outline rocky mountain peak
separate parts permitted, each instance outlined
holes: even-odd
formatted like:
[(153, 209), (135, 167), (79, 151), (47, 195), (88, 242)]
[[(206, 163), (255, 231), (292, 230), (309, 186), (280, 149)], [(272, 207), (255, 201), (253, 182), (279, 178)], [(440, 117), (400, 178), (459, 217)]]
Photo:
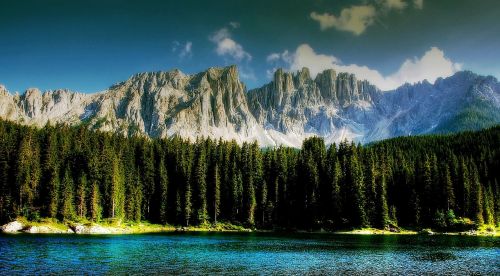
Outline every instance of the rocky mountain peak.
[(0, 84), (0, 96), (5, 96), (9, 95), (9, 93), (4, 85)]
[(338, 100), (336, 91), (336, 87), (337, 75), (334, 69), (328, 69), (318, 74), (315, 79), (315, 83), (316, 83), (320, 91), (323, 98), (328, 101), (338, 103)]
[(296, 82), (296, 86), (301, 86), (305, 84), (306, 83), (311, 81), (311, 78), (309, 68), (305, 67), (304, 67), (299, 71), (297, 72), (295, 76)]
[(471, 72), (459, 72), (450, 77), (438, 80), (433, 84), (426, 81), (415, 84), (406, 84), (395, 90), (382, 92), (365, 80), (359, 80), (352, 74), (337, 72), (331, 69), (321, 72), (312, 80), (309, 69), (305, 68), (293, 73), (282, 69), (275, 70), (273, 81), (261, 87), (247, 92), (244, 84), (240, 81), (237, 66), (210, 68), (197, 74), (187, 75), (178, 70), (135, 74), (127, 80), (112, 86), (102, 93), (84, 94), (63, 90), (48, 91), (42, 94), (39, 89), (29, 89), (21, 95), (12, 95), (0, 84), (0, 117), (13, 121), (42, 126), (48, 121), (71, 124), (77, 124), (83, 121), (91, 128), (128, 135), (146, 135), (150, 137), (164, 137), (175, 135), (193, 139), (201, 136), (214, 138), (235, 139), (240, 142), (257, 140), (263, 146), (284, 144), (299, 147), (303, 139), (312, 135), (322, 136), (328, 144), (346, 139), (367, 142), (399, 135), (430, 133), (460, 126), (460, 115), (471, 107), (480, 112), (485, 124), (500, 123), (500, 100), (500, 84), (495, 78), (479, 76)]

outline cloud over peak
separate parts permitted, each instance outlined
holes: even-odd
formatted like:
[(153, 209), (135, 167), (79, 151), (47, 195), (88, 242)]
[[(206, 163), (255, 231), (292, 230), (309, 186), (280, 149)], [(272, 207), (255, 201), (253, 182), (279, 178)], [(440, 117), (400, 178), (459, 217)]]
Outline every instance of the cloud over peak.
[(215, 48), (216, 53), (220, 56), (228, 56), (232, 58), (236, 61), (241, 61), (245, 60), (249, 61), (253, 58), (249, 53), (245, 51), (243, 47), (233, 39), (231, 34), (228, 28), (222, 28), (217, 31), (210, 36), (209, 40), (216, 44), (216, 50)]
[[(461, 69), (461, 64), (453, 62), (445, 56), (444, 52), (436, 47), (432, 47), (420, 58), (415, 57), (404, 61), (397, 72), (385, 76), (378, 71), (363, 65), (351, 64), (343, 64), (339, 59), (332, 55), (318, 54), (309, 44), (302, 44), (291, 54), (287, 51), (280, 53), (273, 53), (268, 56), (267, 61), (274, 66), (273, 71), (278, 64), (284, 64), (287, 69), (291, 71), (297, 71), (304, 67), (308, 67), (312, 77), (327, 69), (334, 69), (340, 72), (345, 72), (355, 74), (358, 79), (365, 79), (375, 85), (382, 90), (389, 90), (394, 89), (406, 83), (414, 83), (425, 80), (433, 83), (437, 78), (450, 76)], [(273, 72), (269, 71), (268, 76)]]

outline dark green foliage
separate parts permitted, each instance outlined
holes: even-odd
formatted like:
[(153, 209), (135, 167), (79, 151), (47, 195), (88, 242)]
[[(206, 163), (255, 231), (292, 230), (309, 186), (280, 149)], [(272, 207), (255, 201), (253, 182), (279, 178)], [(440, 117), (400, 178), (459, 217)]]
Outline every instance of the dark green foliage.
[(437, 133), (449, 133), (466, 130), (478, 130), (493, 126), (494, 124), (500, 120), (500, 115), (492, 104), (486, 101), (478, 100), (467, 104), (468, 106), (462, 109), (462, 111), (455, 116), (437, 126), (434, 132)]
[(212, 192), (213, 212), (213, 222), (217, 224), (217, 219), (220, 213), (220, 204), (221, 198), (220, 189), (221, 181), (220, 172), (218, 164), (215, 164), (213, 174), (213, 188)]
[(61, 186), (61, 191), (62, 195), (61, 198), (61, 206), (59, 207), (60, 213), (60, 218), (64, 220), (72, 220), (75, 216), (74, 192), (74, 184), (70, 169), (67, 167), (65, 171)]
[(91, 221), (96, 222), (100, 221), (101, 219), (102, 214), (101, 207), (100, 194), (98, 185), (95, 181), (92, 185), (89, 203), (89, 208), (88, 217)]
[(474, 133), (467, 132), (451, 136), (401, 137), (363, 146), (345, 142), (327, 147), (322, 138), (305, 139), (302, 150), (282, 147), (261, 150), (256, 143), (239, 145), (234, 141), (197, 140), (195, 144), (175, 136), (167, 139), (126, 138), (116, 135), (88, 130), (84, 127), (48, 126), (41, 129), (22, 126), (0, 120), (0, 221), (4, 222), (21, 215), (31, 218), (43, 217), (99, 221), (104, 218), (135, 221), (145, 220), (165, 224), (189, 225), (224, 221), (256, 228), (333, 229), (370, 226), (384, 229), (392, 225), (454, 229), (469, 229), (481, 223), (499, 224), (500, 208), (499, 189), (500, 169), (500, 127)]

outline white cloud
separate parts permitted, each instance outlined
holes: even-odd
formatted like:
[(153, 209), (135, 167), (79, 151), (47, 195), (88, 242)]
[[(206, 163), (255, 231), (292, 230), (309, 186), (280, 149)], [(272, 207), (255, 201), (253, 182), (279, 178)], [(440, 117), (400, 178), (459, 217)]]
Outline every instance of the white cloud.
[(431, 47), (420, 59), (416, 57), (412, 59), (407, 59), (396, 73), (390, 76), (392, 80), (398, 83), (402, 83), (406, 82), (413, 83), (426, 79), (431, 82), (433, 82), (439, 77), (444, 77), (452, 75), (457, 71), (461, 70), (462, 65), (458, 63), (453, 62), (445, 56), (443, 51), (436, 47)]
[[(355, 35), (360, 35), (365, 32), (365, 30), (376, 22), (380, 22), (379, 18), (386, 15), (389, 11), (393, 10), (402, 11), (407, 7), (410, 0), (375, 0), (367, 1), (365, 0), (363, 5), (354, 5), (347, 8), (343, 8), (338, 16), (326, 12), (322, 14), (314, 11), (310, 13), (310, 18), (318, 22), (322, 31), (330, 28), (334, 28), (341, 31), (351, 32)], [(418, 9), (423, 9), (423, 0), (413, 0), (414, 7)]]
[(192, 54), (192, 42), (188, 41), (184, 46), (179, 54), (179, 57), (183, 58), (186, 57), (190, 57)]
[(314, 12), (311, 13), (310, 16), (313, 20), (319, 22), (321, 30), (325, 30), (333, 27), (339, 30), (351, 32), (356, 35), (360, 35), (365, 31), (367, 27), (373, 24), (376, 16), (376, 11), (374, 7), (370, 5), (364, 5), (360, 6), (352, 6), (348, 8), (345, 8), (341, 11), (339, 17), (332, 14), (326, 13), (321, 14)]
[(216, 53), (220, 56), (228, 56), (232, 58), (236, 61), (248, 60), (249, 62), (253, 57), (247, 52), (244, 49), (239, 43), (232, 39), (231, 34), (227, 28), (223, 28), (213, 33), (209, 38), (212, 42), (216, 44), (216, 50), (215, 48)]
[(276, 61), (282, 60), (287, 62), (291, 62), (291, 58), (289, 53), (288, 50), (283, 51), (285, 52), (279, 53), (272, 53), (267, 56), (266, 61), (269, 63), (278, 62)]
[(419, 10), (423, 9), (423, 0), (413, 0), (414, 7), (417, 9), (421, 9)]
[(181, 42), (175, 41), (173, 43), (172, 52), (177, 53), (178, 53), (179, 58), (188, 58), (192, 57), (192, 42), (190, 41), (188, 41), (184, 44), (179, 43)]
[(240, 27), (240, 23), (238, 22), (233, 22), (235, 21), (229, 23), (229, 25), (234, 29), (236, 29)]
[(403, 0), (381, 0), (381, 5), (385, 8), (389, 10), (393, 9), (400, 10), (404, 9), (407, 5), (407, 3)]
[(268, 55), (266, 59), (267, 62), (271, 62), (279, 60), (281, 57), (282, 56), (278, 53), (272, 53)]
[[(404, 61), (398, 71), (392, 74), (385, 76), (378, 71), (369, 67), (352, 64), (344, 65), (339, 59), (332, 55), (318, 54), (307, 44), (303, 44), (298, 47), (294, 53), (290, 54), (286, 51), (279, 55), (280, 59), (274, 59), (275, 55), (269, 62), (275, 65), (280, 61), (285, 64), (288, 70), (293, 71), (297, 71), (304, 67), (308, 67), (313, 78), (320, 72), (327, 69), (334, 69), (340, 72), (348, 72), (356, 75), (358, 79), (365, 79), (383, 90), (390, 90), (398, 87), (405, 83), (415, 83), (426, 79), (430, 82), (434, 82), (439, 77), (446, 77), (451, 75), (461, 69), (461, 64), (455, 63), (445, 56), (443, 51), (436, 47), (432, 47), (420, 58), (415, 57)], [(267, 72), (268, 76), (272, 72)]]

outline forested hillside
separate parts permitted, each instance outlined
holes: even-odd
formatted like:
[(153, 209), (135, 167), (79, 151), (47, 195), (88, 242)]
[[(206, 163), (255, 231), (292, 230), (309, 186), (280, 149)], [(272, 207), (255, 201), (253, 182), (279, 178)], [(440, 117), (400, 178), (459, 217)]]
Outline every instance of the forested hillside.
[(180, 138), (163, 139), (125, 138), (120, 135), (90, 131), (84, 127), (50, 126), (38, 129), (0, 121), (0, 219), (3, 223), (20, 215), (35, 220), (41, 216), (73, 221), (98, 221), (109, 218), (126, 221), (145, 220), (156, 223), (180, 225), (193, 225), (223, 221), (257, 228), (324, 229), (344, 229), (370, 226), (380, 228), (396, 225), (411, 227), (444, 227), (471, 223), (467, 218), (478, 224), (498, 224), (500, 220), (500, 127), (448, 136), (402, 137), (364, 146), (346, 142), (328, 147), (320, 137), (307, 139), (300, 150), (283, 147), (262, 150), (257, 143), (239, 145), (235, 142), (217, 141), (208, 139), (189, 142)]

